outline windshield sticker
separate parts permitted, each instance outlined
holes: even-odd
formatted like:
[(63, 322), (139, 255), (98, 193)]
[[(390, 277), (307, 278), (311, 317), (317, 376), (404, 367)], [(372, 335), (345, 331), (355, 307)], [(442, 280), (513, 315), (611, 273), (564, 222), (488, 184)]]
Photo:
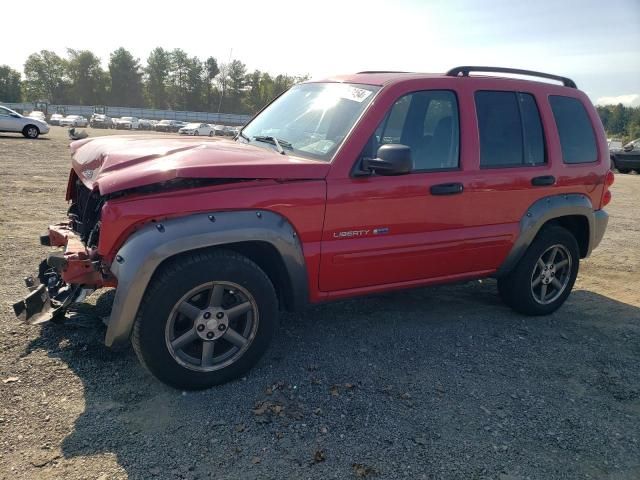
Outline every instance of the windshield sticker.
[(369, 90), (368, 90), (351, 86), (347, 86), (341, 93), (341, 98), (354, 101), (361, 103), (373, 93)]

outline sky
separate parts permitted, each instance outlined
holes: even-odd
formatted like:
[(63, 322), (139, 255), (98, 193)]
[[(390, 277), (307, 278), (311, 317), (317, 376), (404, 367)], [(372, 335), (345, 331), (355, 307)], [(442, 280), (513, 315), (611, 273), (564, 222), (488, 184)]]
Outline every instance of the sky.
[(523, 68), (568, 76), (598, 104), (619, 103), (640, 107), (640, 0), (353, 0), (265, 0), (173, 2), (163, 0), (135, 2), (122, 0), (70, 2), (31, 0), (28, 16), (21, 2), (3, 2), (0, 17), (4, 39), (14, 39), (0, 47), (0, 62), (21, 71), (27, 55), (46, 48), (64, 56), (67, 48), (91, 50), (102, 58), (106, 68), (110, 52), (122, 46), (144, 62), (153, 47), (180, 48), (202, 59), (213, 56), (221, 62), (239, 58), (251, 70), (257, 69), (271, 73), (308, 74), (313, 78), (367, 70), (395, 70), (429, 72), (443, 72), (457, 65), (486, 65)]

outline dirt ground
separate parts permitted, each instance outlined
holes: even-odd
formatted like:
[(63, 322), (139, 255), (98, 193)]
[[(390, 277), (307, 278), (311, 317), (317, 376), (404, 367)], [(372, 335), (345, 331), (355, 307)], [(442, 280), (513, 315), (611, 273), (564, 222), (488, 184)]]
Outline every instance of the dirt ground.
[[(200, 393), (185, 393), (165, 387), (143, 371), (131, 350), (111, 351), (102, 344), (105, 330), (100, 318), (107, 315), (112, 294), (98, 291), (62, 325), (27, 326), (13, 318), (10, 305), (26, 293), (21, 278), (33, 272), (48, 250), (37, 243), (48, 224), (65, 217), (64, 195), (70, 162), (65, 129), (53, 126), (50, 134), (36, 141), (0, 133), (0, 479), (297, 478), (552, 479), (639, 479), (640, 470), (640, 175), (618, 175), (613, 190), (610, 225), (601, 246), (583, 263), (574, 292), (561, 310), (546, 318), (529, 318), (514, 313), (500, 303), (493, 280), (389, 294), (313, 307), (303, 313), (283, 315), (281, 330), (264, 359), (244, 379)], [(114, 132), (89, 130), (92, 135)]]

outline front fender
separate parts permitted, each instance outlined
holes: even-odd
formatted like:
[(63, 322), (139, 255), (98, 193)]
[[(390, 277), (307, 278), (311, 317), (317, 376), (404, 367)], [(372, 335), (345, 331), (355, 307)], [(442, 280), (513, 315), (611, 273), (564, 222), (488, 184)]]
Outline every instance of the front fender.
[(308, 297), (308, 287), (306, 266), (301, 243), (292, 225), (283, 216), (269, 211), (260, 210), (256, 211), (235, 211), (196, 214), (145, 225), (128, 239), (116, 254), (111, 270), (119, 281), (104, 343), (110, 347), (128, 340), (140, 303), (153, 274), (163, 261), (180, 253), (203, 248), (248, 241), (260, 241), (270, 243), (280, 254), (288, 274), (296, 305), (306, 304)]

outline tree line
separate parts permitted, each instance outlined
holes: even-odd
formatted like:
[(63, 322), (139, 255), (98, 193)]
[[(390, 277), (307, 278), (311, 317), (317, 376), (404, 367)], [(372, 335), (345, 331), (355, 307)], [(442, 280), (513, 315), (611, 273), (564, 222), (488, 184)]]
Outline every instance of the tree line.
[(598, 106), (597, 109), (606, 132), (609, 137), (621, 139), (625, 143), (640, 138), (640, 107), (627, 107), (621, 104), (614, 105)]
[(125, 48), (119, 48), (111, 53), (107, 70), (102, 68), (101, 59), (89, 50), (67, 49), (66, 57), (62, 57), (52, 51), (44, 50), (29, 55), (24, 65), (24, 77), (17, 71), (5, 65), (0, 65), (0, 100), (5, 102), (44, 101), (54, 104), (105, 105), (179, 110), (253, 114), (273, 98), (294, 84), (306, 80), (306, 76), (274, 75), (257, 70), (250, 72), (244, 63), (237, 59), (221, 64), (214, 56), (203, 60), (180, 49), (169, 50), (158, 47), (151, 52), (144, 65)]

